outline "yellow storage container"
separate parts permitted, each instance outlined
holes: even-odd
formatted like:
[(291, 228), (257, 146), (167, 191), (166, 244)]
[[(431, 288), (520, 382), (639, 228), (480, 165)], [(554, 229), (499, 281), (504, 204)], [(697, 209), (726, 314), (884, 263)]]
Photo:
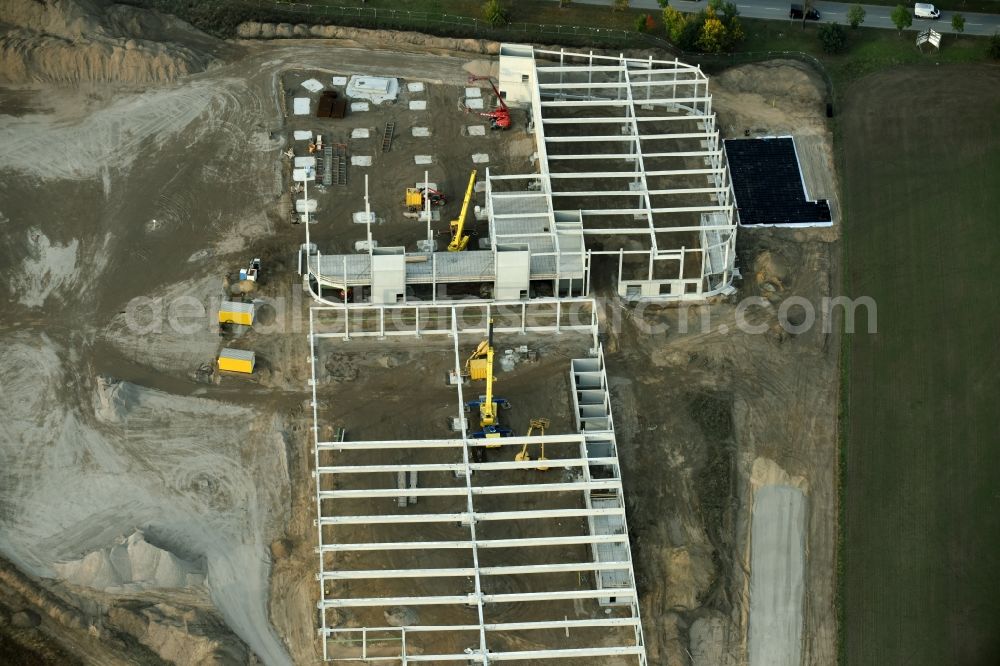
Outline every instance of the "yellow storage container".
[(253, 323), (255, 311), (254, 304), (238, 302), (225, 301), (221, 303), (219, 314), (219, 324), (230, 323), (251, 326)]
[(255, 353), (252, 351), (224, 348), (220, 353), (218, 360), (218, 370), (249, 374), (253, 372), (255, 364)]

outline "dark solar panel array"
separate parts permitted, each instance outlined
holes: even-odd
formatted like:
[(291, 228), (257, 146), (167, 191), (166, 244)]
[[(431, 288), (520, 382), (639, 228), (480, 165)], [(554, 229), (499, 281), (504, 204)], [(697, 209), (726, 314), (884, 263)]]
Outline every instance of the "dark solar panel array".
[(741, 225), (829, 223), (832, 219), (828, 202), (824, 200), (813, 202), (806, 200), (792, 138), (771, 138), (767, 139), (737, 139), (724, 141), (733, 183)]

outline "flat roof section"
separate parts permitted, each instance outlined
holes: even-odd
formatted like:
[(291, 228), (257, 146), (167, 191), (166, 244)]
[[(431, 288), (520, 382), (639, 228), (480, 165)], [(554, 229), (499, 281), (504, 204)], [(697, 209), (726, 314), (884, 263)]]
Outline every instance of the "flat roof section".
[(810, 201), (792, 137), (771, 137), (757, 139), (729, 139), (724, 142), (732, 177), (740, 225), (746, 226), (780, 226), (803, 227), (832, 225), (832, 215), (827, 200)]

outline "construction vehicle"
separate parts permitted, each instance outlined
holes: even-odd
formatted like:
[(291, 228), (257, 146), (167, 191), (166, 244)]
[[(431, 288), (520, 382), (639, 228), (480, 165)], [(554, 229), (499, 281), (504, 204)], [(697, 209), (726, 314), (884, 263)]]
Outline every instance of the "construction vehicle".
[(467, 106), (465, 108), (466, 112), (473, 112), (482, 117), (490, 118), (491, 129), (498, 130), (507, 130), (511, 125), (511, 117), (509, 109), (491, 77), (485, 76), (470, 76), (468, 80), (470, 84), (482, 80), (488, 80), (496, 96), (499, 105), (491, 111), (485, 111), (481, 112), (475, 111)]
[(261, 258), (255, 258), (250, 261), (248, 268), (240, 269), (239, 275), (239, 279), (253, 282), (257, 282), (260, 280), (261, 268)]
[(477, 174), (477, 170), (473, 169), (470, 176), (461, 211), (458, 218), (450, 222), (450, 230), (452, 238), (448, 245), (448, 252), (464, 251), (468, 245), (469, 239), (469, 235), (465, 233), (465, 224), (468, 212), (469, 205), (474, 191), (475, 181)]
[[(494, 375), (493, 370), (494, 353), (493, 338), (493, 319), (489, 321), (487, 339), (481, 342), (467, 360), (465, 366), (465, 373), (473, 380), (485, 379), (486, 383), (486, 393), (477, 400), (465, 402), (465, 408), (468, 413), (478, 408), (481, 430), (470, 435), (474, 438), (485, 438), (490, 439), (508, 436), (512, 435), (512, 431), (498, 423), (498, 408), (509, 409), (511, 404), (506, 399), (493, 396)], [(500, 444), (487, 445), (488, 448), (497, 448)]]
[(431, 188), (414, 187), (406, 189), (405, 198), (405, 204), (406, 208), (409, 213), (418, 213), (424, 209), (427, 202), (429, 201), (432, 207), (441, 207), (447, 203), (447, 198), (441, 191)]
[[(525, 436), (530, 437), (536, 429), (539, 431), (540, 436), (545, 436), (545, 431), (549, 426), (551, 422), (547, 419), (532, 419), (529, 424), (529, 428)], [(548, 460), (545, 456), (544, 441), (540, 445), (540, 453), (537, 459), (539, 464), (535, 467), (539, 471), (546, 471), (550, 468), (544, 462)], [(515, 455), (515, 461), (522, 462), (531, 460), (528, 450), (528, 442), (525, 442), (520, 452)]]

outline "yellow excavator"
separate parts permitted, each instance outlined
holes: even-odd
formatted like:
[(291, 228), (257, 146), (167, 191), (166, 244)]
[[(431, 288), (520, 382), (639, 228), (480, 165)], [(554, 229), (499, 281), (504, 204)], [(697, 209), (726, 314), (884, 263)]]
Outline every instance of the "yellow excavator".
[[(529, 424), (529, 428), (525, 436), (530, 437), (536, 429), (539, 431), (539, 435), (544, 436), (546, 430), (549, 426), (551, 422), (547, 419), (532, 419)], [(550, 468), (544, 462), (548, 460), (545, 456), (544, 441), (540, 445), (540, 453), (537, 459), (539, 464), (535, 467), (539, 471), (546, 471)], [(515, 461), (521, 462), (531, 460), (528, 450), (528, 443), (525, 442), (520, 452), (515, 455)]]
[(465, 224), (469, 206), (474, 191), (475, 181), (477, 172), (474, 168), (471, 173), (460, 214), (458, 218), (450, 222), (450, 230), (452, 238), (448, 245), (448, 251), (453, 252), (464, 251), (469, 243), (469, 235), (465, 233)]
[[(473, 438), (485, 438), (489, 439), (510, 436), (512, 431), (498, 423), (498, 408), (510, 409), (510, 403), (506, 399), (493, 396), (493, 385), (494, 381), (493, 368), (494, 355), (493, 336), (493, 322), (491, 318), (488, 325), (488, 334), (487, 339), (481, 342), (467, 360), (464, 369), (471, 380), (486, 380), (486, 393), (477, 400), (465, 402), (466, 411), (470, 412), (474, 409), (478, 409), (481, 430), (472, 434)], [(495, 448), (501, 446), (497, 444), (487, 448)]]

